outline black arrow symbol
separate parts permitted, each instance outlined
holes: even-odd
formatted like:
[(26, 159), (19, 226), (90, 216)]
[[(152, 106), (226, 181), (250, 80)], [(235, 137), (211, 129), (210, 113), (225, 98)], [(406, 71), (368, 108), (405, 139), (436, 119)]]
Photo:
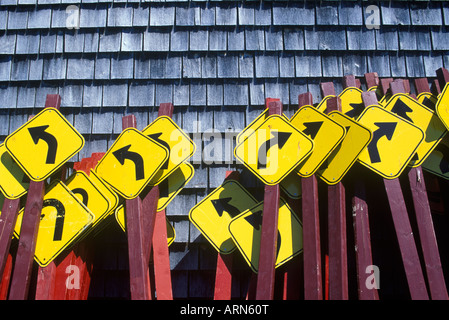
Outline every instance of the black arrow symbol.
[(323, 123), (323, 121), (318, 121), (316, 122), (309, 122), (303, 123), (306, 128), (303, 131), (304, 134), (310, 136), (312, 140), (315, 139), (315, 138), (321, 127)]
[(124, 165), (125, 159), (127, 159), (133, 161), (135, 165), (135, 168), (136, 180), (139, 180), (144, 179), (145, 175), (144, 174), (144, 170), (143, 159), (141, 155), (135, 152), (129, 151), (131, 145), (127, 145), (113, 152), (113, 154), (117, 159), (120, 163), (122, 165)]
[[(271, 138), (263, 143), (260, 147), (258, 151), (258, 160), (257, 169), (265, 169), (267, 164), (267, 156), (268, 150), (272, 147), (276, 145), (278, 145), (280, 150), (283, 146), (284, 146), (291, 134), (290, 132), (271, 131), (272, 138)], [(260, 161), (263, 160), (262, 162)]]
[(381, 161), (379, 153), (377, 146), (377, 144), (380, 138), (384, 136), (389, 140), (391, 140), (397, 124), (397, 122), (375, 122), (377, 123), (373, 123), (379, 128), (373, 133), (373, 138), (372, 140), (367, 147), (370, 158), (371, 163), (376, 163)]
[[(170, 154), (170, 147), (168, 143), (167, 143), (163, 140), (159, 138), (162, 134), (162, 132), (158, 133), (155, 133), (148, 135), (148, 137), (156, 141), (162, 145), (167, 148), (167, 149)], [(161, 167), (161, 169), (168, 169), (169, 160), (169, 156), (167, 159)]]
[(88, 194), (85, 189), (80, 188), (76, 188), (70, 191), (75, 194), (80, 194), (82, 198), (82, 202), (87, 208), (88, 202), (88, 198), (89, 200)]
[(397, 99), (395, 103), (391, 110), (394, 114), (395, 113), (401, 117), (413, 123), (413, 120), (406, 114), (413, 111), (410, 107), (405, 104), (401, 99)]
[(433, 110), (435, 110), (435, 103), (432, 102), (428, 97), (424, 97), (424, 100), (423, 98), (422, 104)]
[(216, 211), (220, 217), (223, 215), (223, 212), (226, 212), (233, 218), (239, 214), (240, 214), (240, 210), (228, 203), (232, 200), (231, 196), (226, 198), (222, 198), (211, 200), (212, 203)]
[(445, 174), (449, 172), (449, 163), (446, 157), (449, 155), (449, 147), (446, 146), (446, 145), (439, 143), (435, 149), (435, 151), (440, 151), (438, 152), (442, 153), (442, 158), (440, 162), (439, 167), (442, 173)]
[[(261, 229), (262, 221), (262, 215), (263, 211), (261, 210), (259, 210), (244, 218), (248, 223), (250, 223), (253, 228), (258, 231), (262, 230)], [(281, 236), (279, 230), (278, 231), (277, 237), (278, 235), (277, 244), (277, 256), (278, 254), (280, 249), (281, 243)]]
[[(53, 198), (49, 199), (45, 199), (43, 202), (43, 208), (49, 206), (50, 206), (54, 207), (57, 211), (53, 241), (59, 241), (62, 239), (63, 225), (64, 225), (65, 211), (64, 205), (58, 200)], [(43, 215), (42, 214), (41, 219), (45, 216)]]
[(47, 143), (48, 147), (46, 162), (46, 164), (54, 164), (55, 162), (56, 153), (58, 145), (56, 138), (52, 135), (45, 131), (49, 126), (50, 125), (44, 125), (42, 126), (28, 128), (28, 130), (33, 140), (34, 144), (38, 144), (39, 140), (43, 140)]
[(357, 118), (363, 111), (365, 107), (364, 103), (363, 102), (361, 103), (349, 103), (349, 104), (352, 108), (351, 110), (346, 112), (345, 115), (352, 118)]

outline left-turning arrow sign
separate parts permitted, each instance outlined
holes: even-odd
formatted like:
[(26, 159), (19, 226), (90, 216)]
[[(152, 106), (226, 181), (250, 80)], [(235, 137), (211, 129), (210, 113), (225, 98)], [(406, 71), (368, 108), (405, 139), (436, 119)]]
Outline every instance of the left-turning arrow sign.
[(57, 140), (54, 136), (49, 133), (45, 131), (49, 126), (50, 125), (42, 125), (44, 126), (40, 126), (28, 128), (28, 130), (33, 140), (34, 144), (38, 144), (39, 140), (42, 140), (46, 142), (48, 146), (47, 156), (46, 160), (46, 164), (53, 164), (55, 163), (56, 153), (58, 145)]
[(113, 152), (113, 154), (117, 159), (119, 161), (121, 165), (124, 165), (125, 159), (127, 159), (133, 161), (135, 165), (136, 180), (140, 180), (145, 178), (144, 170), (144, 166), (143, 159), (141, 155), (135, 152), (129, 151), (131, 145), (127, 145), (127, 146), (121, 148)]

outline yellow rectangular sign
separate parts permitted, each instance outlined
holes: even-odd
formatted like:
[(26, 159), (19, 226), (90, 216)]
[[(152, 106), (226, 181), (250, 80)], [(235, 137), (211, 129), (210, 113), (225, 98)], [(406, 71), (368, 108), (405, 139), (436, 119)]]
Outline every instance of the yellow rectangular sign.
[(426, 158), (446, 134), (447, 132), (446, 128), (437, 115), (437, 114), (430, 109), (409, 96), (410, 95), (400, 93), (392, 96), (386, 105), (385, 109), (394, 113), (417, 126), (423, 130), (425, 134), (425, 139), (418, 148), (416, 153), (411, 160), (409, 165), (413, 167), (420, 166)]
[(346, 134), (343, 140), (340, 144), (331, 154), (326, 160), (326, 162), (318, 169), (317, 174), (320, 178), (324, 180), (327, 184), (332, 185), (341, 181), (341, 180), (355, 162), (360, 154), (368, 145), (372, 138), (372, 134), (370, 130), (346, 115), (338, 111), (331, 111), (328, 116), (346, 129)]
[[(257, 273), (259, 265), (260, 242), (263, 211), (263, 201), (255, 206), (247, 210), (233, 219), (229, 224), (229, 231), (239, 250), (253, 272)], [(280, 198), (278, 222), (277, 249), (275, 266), (276, 268), (284, 264), (302, 252), (303, 247), (302, 243), (302, 224), (297, 216), (283, 198)]]
[(436, 112), (442, 122), (449, 131), (449, 83), (446, 83), (441, 93), (438, 97), (435, 107)]
[(46, 108), (7, 137), (5, 141), (5, 146), (9, 153), (26, 174), (34, 181), (42, 181), (46, 179), (74, 155), (84, 147), (84, 138), (64, 117), (56, 108)]
[(289, 122), (314, 142), (313, 152), (302, 162), (296, 167), (295, 171), (302, 177), (308, 177), (314, 174), (321, 165), (331, 153), (339, 144), (345, 136), (345, 128), (320, 111), (311, 106), (302, 106), (294, 115)]
[(377, 106), (371, 106), (366, 108), (359, 118), (358, 122), (372, 131), (373, 135), (371, 141), (361, 153), (358, 159), (360, 163), (369, 168), (383, 177), (389, 179), (397, 178), (405, 168), (412, 158), (425, 137), (424, 132), (412, 123), (381, 107)]
[(217, 251), (224, 254), (228, 254), (235, 250), (235, 245), (229, 233), (228, 226), (232, 218), (251, 207), (257, 203), (256, 199), (242, 186), (236, 180), (226, 180), (223, 184), (208, 195), (191, 209), (189, 213), (189, 219), (194, 224)]
[(95, 169), (96, 174), (109, 184), (118, 193), (126, 199), (136, 198), (163, 165), (168, 158), (168, 149), (159, 143), (143, 134), (135, 128), (129, 128), (124, 130), (98, 163)]
[(182, 163), (194, 154), (196, 146), (190, 138), (170, 117), (164, 116), (160, 116), (143, 130), (142, 133), (165, 147), (169, 153), (169, 157), (149, 183), (149, 185), (156, 185), (160, 183), (175, 170)]
[(311, 153), (314, 146), (313, 141), (280, 115), (271, 115), (253, 132), (234, 148), (234, 156), (241, 162), (265, 184), (270, 185), (274, 185), (279, 183), (284, 178), (303, 160)]
[(25, 172), (20, 168), (9, 154), (6, 149), (5, 145), (1, 143), (0, 148), (0, 189), (4, 196), (10, 199), (16, 199), (27, 193), (27, 190), (29, 186), (29, 179)]
[[(45, 267), (61, 253), (76, 241), (94, 220), (94, 216), (90, 210), (61, 182), (57, 180), (47, 187), (43, 200), (43, 205), (36, 242), (35, 259), (40, 266)], [(14, 232), (16, 237), (20, 237), (20, 231), (24, 209), (19, 212)]]

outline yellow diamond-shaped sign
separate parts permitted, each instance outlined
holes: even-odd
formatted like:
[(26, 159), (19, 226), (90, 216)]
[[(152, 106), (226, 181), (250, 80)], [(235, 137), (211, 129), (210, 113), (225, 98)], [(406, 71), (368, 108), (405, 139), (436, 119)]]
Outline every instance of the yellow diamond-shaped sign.
[[(92, 223), (94, 216), (90, 210), (60, 181), (56, 181), (47, 188), (46, 193), (43, 199), (43, 205), (36, 242), (35, 259), (41, 267), (45, 267), (61, 253), (77, 240), (84, 230)], [(24, 208), (19, 213), (14, 232), (16, 237), (20, 237), (20, 230)]]
[(26, 193), (29, 186), (29, 179), (22, 169), (20, 168), (9, 154), (6, 149), (5, 145), (1, 143), (0, 148), (0, 189), (4, 196), (10, 199), (15, 199), (19, 198)]
[(84, 139), (80, 133), (71, 125), (57, 109), (53, 108), (46, 108), (7, 137), (5, 141), (6, 148), (12, 157), (31, 179), (35, 181), (41, 181), (47, 178), (58, 169), (84, 146)]
[(310, 156), (300, 164), (295, 170), (300, 176), (305, 177), (312, 176), (334, 149), (335, 149), (345, 136), (345, 128), (320, 111), (311, 106), (302, 106), (294, 115), (289, 122), (315, 142), (314, 143), (314, 149)]
[(361, 153), (358, 159), (359, 162), (385, 178), (390, 179), (398, 177), (410, 161), (425, 137), (424, 133), (421, 129), (410, 122), (385, 109), (378, 106), (371, 106), (366, 108), (359, 118), (358, 122), (372, 131), (373, 135), (371, 141), (368, 145)]
[(226, 180), (223, 184), (208, 195), (191, 209), (189, 213), (189, 219), (200, 231), (218, 252), (226, 254), (235, 250), (235, 246), (228, 229), (228, 225), (232, 218), (251, 207), (257, 203), (256, 199), (242, 186), (236, 180)]
[(182, 163), (194, 154), (195, 150), (195, 144), (190, 138), (170, 117), (164, 116), (160, 116), (143, 130), (142, 133), (167, 148), (169, 152), (169, 158), (165, 161), (160, 169), (150, 181), (150, 185), (156, 185), (163, 181), (168, 176)]
[(168, 158), (168, 150), (161, 144), (143, 134), (135, 128), (129, 128), (123, 131), (96, 166), (95, 170), (96, 174), (114, 188), (114, 190), (126, 199), (131, 199), (137, 197), (147, 184), (152, 179)]
[(168, 205), (174, 198), (184, 187), (191, 179), (194, 173), (194, 168), (190, 163), (184, 162), (159, 184), (159, 197), (158, 202), (157, 211), (161, 211), (165, 209)]
[[(117, 222), (121, 228), (122, 230), (126, 232), (126, 228), (125, 215), (126, 210), (125, 206), (122, 204), (116, 208), (115, 213), (115, 217)], [(166, 218), (167, 238), (167, 243), (169, 247), (174, 241), (176, 237), (176, 233), (175, 230), (169, 221)]]
[(449, 130), (449, 83), (447, 83), (444, 88), (440, 95), (438, 97), (435, 107), (436, 112), (440, 119), (448, 130)]
[(314, 144), (312, 140), (281, 116), (277, 115), (271, 115), (253, 132), (248, 136), (234, 149), (234, 156), (267, 185), (272, 185), (277, 184), (285, 177), (304, 159), (310, 154), (313, 148)]
[[(229, 231), (238, 248), (245, 260), (254, 272), (258, 273), (259, 262), (260, 244), (263, 209), (263, 201), (255, 206), (244, 212), (232, 220), (229, 225)], [(302, 225), (297, 216), (286, 202), (280, 197), (278, 222), (277, 249), (275, 267), (279, 267), (294, 257), (302, 252)]]
[(449, 135), (446, 135), (440, 142), (436, 147), (430, 154), (423, 163), (422, 166), (423, 169), (436, 175), (442, 178), (449, 180)]
[(92, 222), (90, 229), (94, 228), (98, 223), (104, 219), (111, 209), (110, 206), (110, 202), (106, 195), (103, 194), (101, 189), (82, 171), (77, 171), (68, 178), (66, 185), (68, 189), (78, 197), (81, 202), (93, 213), (95, 218)]
[(317, 175), (328, 184), (332, 185), (340, 182), (346, 173), (357, 159), (359, 155), (366, 147), (372, 139), (372, 134), (370, 130), (346, 115), (338, 111), (331, 111), (328, 116), (341, 125), (346, 128), (346, 135), (339, 145), (326, 160), (324, 164), (317, 170)]
[(437, 96), (436, 96), (431, 93), (427, 92), (421, 92), (417, 97), (418, 102), (426, 106), (427, 107), (432, 110), (435, 110), (435, 106), (438, 99)]
[(414, 124), (423, 130), (425, 134), (425, 139), (420, 145), (410, 163), (412, 167), (420, 166), (426, 158), (446, 134), (447, 130), (437, 115), (430, 109), (409, 96), (409, 95), (401, 93), (392, 96), (386, 105), (385, 109), (394, 113), (406, 120)]
[(292, 171), (294, 172), (291, 173), (280, 182), (280, 188), (286, 193), (289, 198), (296, 199), (300, 199), (302, 195), (302, 191), (301, 180), (298, 176), (296, 172)]

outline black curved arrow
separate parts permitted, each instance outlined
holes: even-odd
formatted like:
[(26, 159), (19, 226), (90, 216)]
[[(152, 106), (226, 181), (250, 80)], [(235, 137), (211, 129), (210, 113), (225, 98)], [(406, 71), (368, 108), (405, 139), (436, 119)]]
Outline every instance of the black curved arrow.
[[(58, 200), (53, 198), (49, 199), (45, 199), (43, 202), (43, 207), (51, 206), (55, 208), (57, 211), (53, 241), (59, 241), (62, 239), (63, 225), (64, 225), (65, 211), (64, 205)], [(43, 217), (42, 215), (41, 220)]]
[(365, 107), (364, 103), (363, 102), (361, 103), (349, 103), (349, 105), (353, 108), (344, 114), (352, 118), (357, 118), (363, 111)]
[[(247, 222), (251, 224), (251, 225), (255, 230), (260, 231), (261, 229), (262, 221), (262, 217), (263, 211), (261, 210), (259, 210), (244, 218)], [(278, 236), (277, 243), (277, 254), (278, 254), (280, 249), (281, 243), (281, 236), (279, 230), (278, 231), (277, 238)]]
[(303, 133), (311, 137), (312, 140), (315, 139), (315, 138), (321, 127), (323, 123), (323, 121), (319, 121), (315, 122), (307, 122), (303, 123), (306, 128), (306, 129), (303, 130)]
[(239, 214), (240, 214), (240, 210), (228, 203), (232, 200), (231, 196), (226, 198), (222, 198), (211, 200), (212, 203), (216, 211), (220, 217), (223, 215), (223, 212), (226, 212), (233, 218)]
[[(290, 132), (286, 132), (272, 131), (271, 133), (272, 137), (261, 145), (258, 151), (258, 160), (257, 169), (262, 169), (266, 168), (267, 162), (267, 156), (268, 150), (272, 147), (276, 145), (278, 145), (280, 150), (283, 146), (284, 146), (291, 134)], [(260, 161), (263, 160), (262, 162)]]
[(56, 138), (52, 135), (45, 131), (49, 126), (50, 125), (45, 125), (41, 126), (28, 128), (28, 130), (33, 140), (34, 144), (38, 144), (39, 140), (43, 140), (47, 143), (48, 147), (46, 162), (46, 164), (54, 164), (55, 162), (56, 153), (58, 145)]
[(371, 163), (376, 163), (381, 161), (379, 153), (377, 146), (377, 144), (380, 138), (384, 136), (389, 140), (391, 140), (397, 124), (397, 122), (375, 122), (377, 123), (373, 123), (379, 128), (377, 130), (373, 132), (373, 138), (372, 140), (367, 147), (370, 158)]
[(442, 158), (440, 162), (439, 167), (442, 173), (445, 174), (449, 172), (449, 161), (447, 160), (447, 156), (449, 156), (449, 147), (443, 144), (439, 143), (435, 149), (435, 151), (440, 151), (438, 152), (442, 153)]
[(135, 152), (129, 151), (131, 145), (127, 145), (113, 152), (113, 154), (117, 159), (120, 163), (122, 165), (124, 165), (125, 159), (127, 159), (133, 161), (135, 165), (135, 172), (136, 180), (139, 180), (144, 179), (145, 175), (144, 174), (144, 168), (143, 159), (141, 155)]
[(76, 188), (72, 190), (71, 189), (72, 193), (79, 194), (80, 194), (82, 198), (82, 202), (87, 208), (88, 202), (88, 198), (89, 200), (88, 194), (85, 189), (80, 188)]
[(405, 104), (401, 99), (397, 99), (395, 103), (391, 110), (392, 112), (409, 121), (413, 123), (413, 120), (406, 114), (413, 111), (410, 107)]
[[(167, 148), (167, 149), (170, 154), (170, 148), (169, 144), (159, 138), (162, 134), (162, 132), (160, 133), (155, 133), (148, 135), (148, 137), (156, 141), (162, 145)], [(162, 166), (161, 169), (168, 169), (169, 157), (167, 159)]]

